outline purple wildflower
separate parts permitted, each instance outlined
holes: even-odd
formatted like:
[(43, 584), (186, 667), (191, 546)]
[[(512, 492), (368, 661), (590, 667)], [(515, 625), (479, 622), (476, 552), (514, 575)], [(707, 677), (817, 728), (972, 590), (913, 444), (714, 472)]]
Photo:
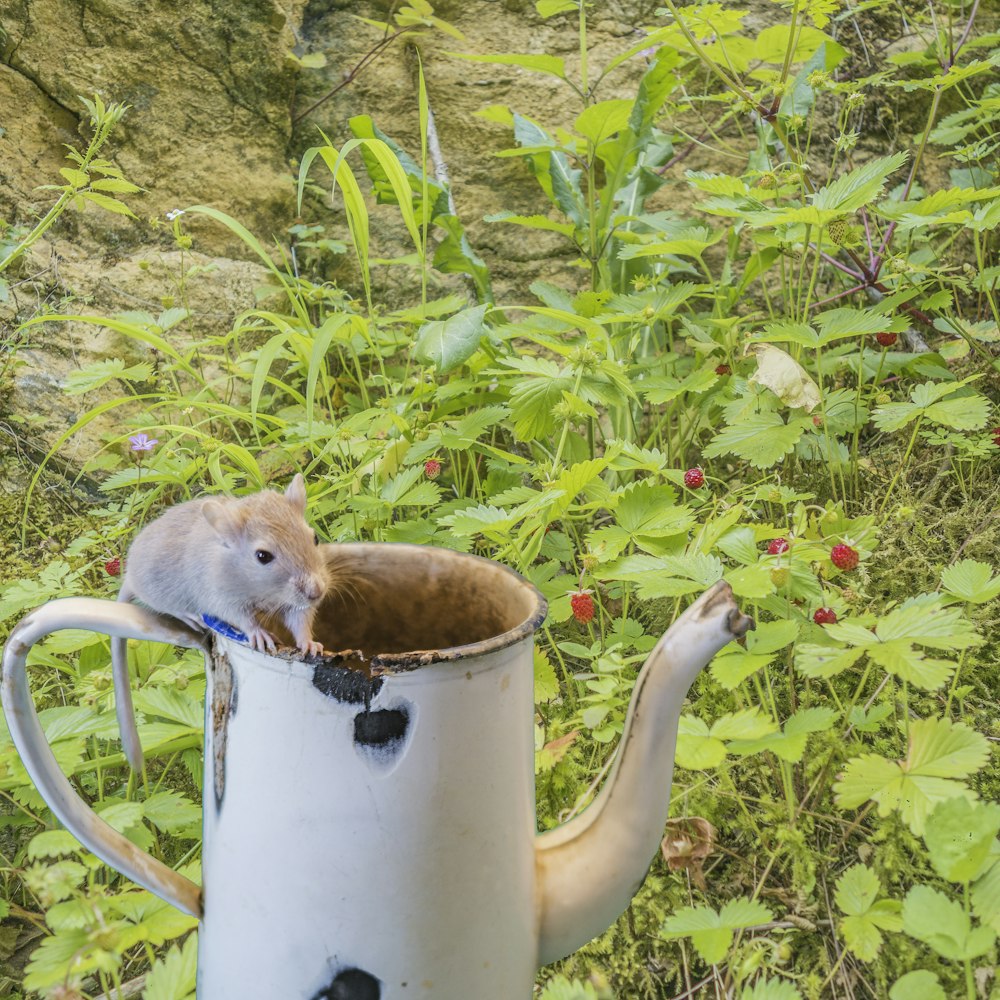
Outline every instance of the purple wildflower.
[(158, 443), (158, 439), (150, 439), (145, 432), (129, 437), (131, 451), (138, 452), (151, 451)]

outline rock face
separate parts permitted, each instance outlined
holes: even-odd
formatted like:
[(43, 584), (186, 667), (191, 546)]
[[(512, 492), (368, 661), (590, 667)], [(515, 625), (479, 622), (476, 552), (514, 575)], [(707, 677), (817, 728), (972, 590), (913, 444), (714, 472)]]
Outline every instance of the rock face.
[[(462, 32), (462, 39), (437, 31), (407, 32), (385, 46), (378, 58), (345, 84), (345, 76), (384, 38), (382, 31), (361, 19), (389, 19), (392, 4), (341, 0), (204, 0), (138, 5), (122, 0), (6, 0), (0, 19), (0, 221), (29, 227), (55, 200), (40, 184), (58, 183), (67, 144), (86, 145), (88, 117), (77, 94), (132, 105), (104, 152), (145, 192), (125, 198), (140, 222), (97, 210), (67, 211), (12, 275), (13, 297), (0, 305), (0, 339), (10, 344), (18, 322), (32, 316), (43, 302), (54, 311), (106, 315), (139, 308), (155, 314), (173, 291), (180, 263), (168, 227), (150, 228), (148, 219), (199, 202), (231, 214), (267, 244), (294, 223), (296, 158), (324, 132), (338, 145), (350, 137), (348, 118), (364, 113), (417, 159), (420, 149), (416, 75), (418, 51), (457, 210), (473, 246), (491, 268), (498, 300), (524, 299), (530, 282), (543, 277), (574, 289), (584, 281), (567, 243), (560, 236), (483, 222), (483, 216), (506, 209), (527, 214), (547, 211), (544, 199), (523, 161), (493, 155), (514, 143), (507, 129), (474, 114), (487, 105), (504, 104), (549, 126), (570, 125), (582, 106), (570, 87), (552, 78), (513, 67), (465, 62), (448, 53), (546, 52), (565, 57), (571, 79), (578, 75), (577, 32), (565, 15), (544, 21), (529, 2), (438, 3), (434, 12)], [(46, 450), (100, 394), (65, 396), (62, 386), (72, 369), (110, 356), (139, 361), (149, 352), (121, 336), (83, 323), (33, 327), (23, 341), (6, 409), (32, 416), (24, 431), (31, 445)], [(189, 285), (196, 315), (189, 332), (223, 331), (236, 313), (253, 305), (253, 288), (265, 276), (248, 249), (222, 226), (189, 216), (184, 223), (209, 270)], [(655, 2), (604, 3), (590, 24), (591, 73), (642, 36), (638, 26), (654, 21)], [(389, 258), (411, 250), (395, 209), (373, 210), (372, 254)], [(401, 268), (375, 268), (376, 294), (392, 307), (412, 294), (417, 279)], [(92, 454), (120, 418), (117, 412), (91, 425), (60, 451), (71, 462)], [(316, 196), (304, 209), (305, 221), (323, 223), (328, 237), (347, 238), (343, 213)], [(642, 67), (640, 58), (602, 82), (599, 98), (622, 96)], [(348, 255), (333, 263), (332, 276), (349, 289), (360, 285)], [(307, 70), (299, 59), (323, 54), (326, 66)], [(317, 165), (314, 180), (328, 188), (330, 175)], [(462, 279), (449, 275), (440, 284), (462, 291)], [(336, 95), (306, 111), (339, 85)]]
[[(289, 105), (297, 73), (285, 55), (294, 43), (293, 24), (300, 16), (299, 4), (265, 0), (245, 0), (239, 4), (196, 0), (189, 2), (139, 5), (118, 0), (80, 3), (69, 0), (9, 0), (4, 6), (0, 55), (0, 123), (7, 132), (0, 139), (0, 211), (7, 220), (25, 220), (52, 197), (34, 190), (36, 185), (56, 181), (66, 142), (79, 144), (88, 119), (76, 96), (98, 93), (107, 101), (125, 102), (133, 107), (113, 139), (114, 160), (130, 179), (148, 192), (129, 201), (140, 218), (196, 202), (211, 203), (247, 220), (276, 228), (285, 226), (294, 204), (284, 177), (290, 132)], [(80, 241), (119, 251), (149, 238), (141, 227), (96, 213), (87, 213), (78, 231)]]

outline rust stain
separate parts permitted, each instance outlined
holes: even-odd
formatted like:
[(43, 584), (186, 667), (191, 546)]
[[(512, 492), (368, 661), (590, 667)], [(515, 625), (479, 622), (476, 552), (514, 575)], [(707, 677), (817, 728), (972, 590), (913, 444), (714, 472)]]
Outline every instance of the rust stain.
[(211, 712), (215, 803), (217, 810), (221, 809), (225, 788), (225, 765), (229, 719), (235, 712), (237, 695), (233, 670), (228, 658), (224, 653), (214, 652), (211, 659), (213, 679)]

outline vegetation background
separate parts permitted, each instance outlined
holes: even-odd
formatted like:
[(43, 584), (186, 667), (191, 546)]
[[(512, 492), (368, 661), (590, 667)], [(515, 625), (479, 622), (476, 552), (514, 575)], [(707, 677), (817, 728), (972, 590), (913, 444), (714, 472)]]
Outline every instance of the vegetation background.
[[(538, 981), (542, 998), (995, 998), (1000, 906), (997, 617), (997, 403), (1000, 41), (993, 3), (801, 0), (733, 5), (551, 0), (455, 4), (193, 3), (178, 8), (15, 0), (0, 10), (0, 512), (0, 617), (10, 626), (32, 606), (69, 593), (113, 597), (130, 537), (165, 505), (204, 491), (248, 492), (306, 471), (312, 519), (325, 540), (384, 539), (447, 545), (491, 555), (526, 573), (551, 600), (536, 659), (536, 771), (543, 826), (584, 808), (607, 770), (637, 667), (659, 634), (694, 595), (724, 576), (760, 625), (745, 646), (725, 650), (694, 687), (681, 719), (674, 815), (645, 886), (615, 928)], [(193, 923), (117, 877), (56, 826), (0, 724), (0, 997), (139, 997), (178, 1000), (194, 995)], [(132, 650), (147, 773), (130, 776), (116, 739), (107, 642), (66, 632), (32, 654), (32, 685), (59, 762), (109, 823), (189, 874), (197, 875), (203, 666), (166, 647)]]

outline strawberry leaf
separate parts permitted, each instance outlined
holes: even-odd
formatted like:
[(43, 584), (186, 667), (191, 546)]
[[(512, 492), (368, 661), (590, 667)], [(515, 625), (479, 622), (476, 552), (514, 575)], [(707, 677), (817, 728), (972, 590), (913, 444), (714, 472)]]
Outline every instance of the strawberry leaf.
[(836, 800), (841, 809), (855, 808), (870, 799), (877, 803), (879, 815), (886, 816), (896, 809), (913, 832), (919, 835), (923, 832), (928, 815), (937, 803), (958, 796), (973, 800), (977, 796), (962, 780), (983, 767), (989, 757), (989, 745), (983, 736), (960, 723), (931, 718), (914, 722), (910, 729), (909, 751), (905, 760), (896, 762), (871, 754), (864, 754), (851, 760), (836, 783)]
[(947, 1000), (946, 995), (936, 975), (926, 970), (916, 970), (901, 977), (892, 987), (889, 994), (890, 1000)]
[(754, 468), (763, 469), (775, 464), (793, 449), (804, 431), (809, 418), (792, 419), (786, 424), (778, 413), (762, 412), (753, 414), (726, 427), (716, 435), (702, 453), (709, 458), (718, 457), (724, 454), (733, 454), (749, 462)]
[(968, 883), (977, 877), (990, 853), (1000, 829), (1000, 804), (973, 802), (961, 797), (938, 803), (928, 817), (923, 834), (933, 867), (941, 877), (953, 882)]
[(661, 935), (668, 940), (689, 936), (695, 949), (706, 963), (716, 965), (724, 959), (732, 942), (735, 930), (769, 922), (772, 918), (772, 912), (761, 903), (746, 898), (729, 901), (719, 913), (707, 906), (685, 907), (668, 917), (662, 926)]
[(996, 939), (996, 933), (989, 927), (972, 927), (970, 919), (959, 902), (950, 899), (942, 893), (924, 885), (912, 887), (904, 901), (902, 911), (903, 929), (906, 933), (928, 945), (944, 958), (956, 961), (966, 961), (979, 957), (992, 947)]
[(882, 886), (876, 874), (863, 864), (856, 864), (846, 871), (837, 882), (835, 893), (836, 903), (846, 917), (839, 923), (847, 946), (860, 960), (868, 962), (874, 960), (880, 950), (883, 938), (881, 930), (898, 931), (902, 929), (901, 904), (897, 901), (887, 899), (877, 900)]
[(980, 604), (988, 602), (1000, 595), (1000, 576), (993, 577), (992, 568), (989, 564), (966, 558), (943, 570), (941, 576), (942, 585), (947, 592), (960, 599), (971, 603)]

